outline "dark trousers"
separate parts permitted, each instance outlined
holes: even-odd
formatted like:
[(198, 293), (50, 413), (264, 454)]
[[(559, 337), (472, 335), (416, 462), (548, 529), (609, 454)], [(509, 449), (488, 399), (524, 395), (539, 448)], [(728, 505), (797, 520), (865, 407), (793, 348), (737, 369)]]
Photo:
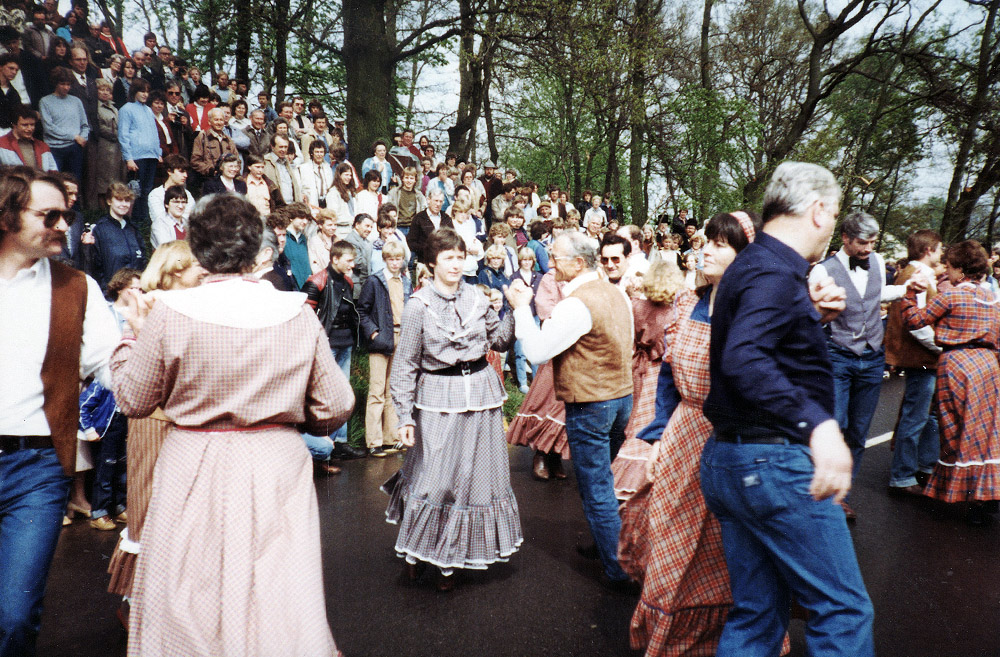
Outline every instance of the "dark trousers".
[(153, 158), (135, 160), (139, 170), (135, 175), (139, 185), (139, 193), (133, 205), (131, 217), (132, 221), (141, 234), (148, 239), (151, 221), (149, 216), (148, 197), (154, 187), (158, 161)]
[(57, 148), (49, 147), (58, 168), (60, 172), (67, 172), (73, 174), (82, 189), (83, 183), (84, 149), (78, 143), (73, 143), (68, 146)]
[(40, 627), (46, 580), (60, 533), (70, 486), (70, 478), (65, 475), (53, 448), (41, 448), (0, 454), (0, 657), (33, 657)]
[(106, 432), (101, 440), (91, 445), (95, 464), (94, 480), (92, 491), (92, 517), (96, 518), (106, 515), (117, 515), (126, 509), (126, 454), (127, 420), (122, 414), (116, 412)]

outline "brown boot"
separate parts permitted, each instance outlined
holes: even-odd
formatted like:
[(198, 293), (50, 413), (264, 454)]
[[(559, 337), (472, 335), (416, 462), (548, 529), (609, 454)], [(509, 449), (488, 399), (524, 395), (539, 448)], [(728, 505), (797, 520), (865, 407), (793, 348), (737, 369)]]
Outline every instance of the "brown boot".
[(542, 452), (536, 451), (533, 459), (532, 472), (534, 477), (539, 480), (546, 481), (550, 479), (550, 475), (545, 463), (545, 456)]

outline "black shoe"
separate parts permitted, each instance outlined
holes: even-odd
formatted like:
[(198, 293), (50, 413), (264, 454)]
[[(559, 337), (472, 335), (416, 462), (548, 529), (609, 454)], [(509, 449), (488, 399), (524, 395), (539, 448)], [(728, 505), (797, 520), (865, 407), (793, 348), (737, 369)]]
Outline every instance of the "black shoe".
[(591, 543), (587, 545), (581, 544), (576, 544), (576, 552), (582, 557), (589, 560), (599, 560), (600, 558), (596, 544)]
[(367, 452), (369, 456), (378, 458), (382, 458), (387, 455), (386, 451), (380, 446), (369, 448)]
[(985, 513), (990, 514), (995, 514), (1000, 513), (1000, 501), (995, 500), (984, 501), (983, 506)]
[(331, 457), (344, 460), (363, 458), (367, 455), (367, 450), (355, 447), (347, 443), (336, 442)]
[(930, 477), (930, 473), (927, 473), (920, 471), (914, 474), (918, 485), (922, 487), (925, 487)]

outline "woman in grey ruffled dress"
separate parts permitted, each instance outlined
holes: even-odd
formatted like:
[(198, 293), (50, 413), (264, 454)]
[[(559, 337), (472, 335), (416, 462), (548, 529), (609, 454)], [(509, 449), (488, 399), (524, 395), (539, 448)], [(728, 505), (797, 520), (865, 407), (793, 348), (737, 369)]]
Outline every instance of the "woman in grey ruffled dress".
[(484, 569), (490, 564), (507, 559), (521, 544), (522, 536), (517, 504), (510, 483), (510, 472), (501, 409), (506, 396), (501, 380), (485, 360), (487, 350), (505, 351), (512, 343), (514, 325), (510, 313), (501, 321), (484, 295), (461, 279), (466, 250), (463, 239), (453, 230), (447, 227), (430, 234), (424, 252), (433, 269), (434, 282), (413, 293), (403, 312), (400, 337), (390, 375), (390, 391), (398, 414), (400, 440), (409, 447), (403, 467), (382, 488), (392, 497), (386, 512), (388, 522), (401, 526), (395, 547), (398, 554), (406, 559), (410, 579), (418, 579), (428, 563), (440, 569), (437, 587), (444, 592), (453, 588), (455, 569)]

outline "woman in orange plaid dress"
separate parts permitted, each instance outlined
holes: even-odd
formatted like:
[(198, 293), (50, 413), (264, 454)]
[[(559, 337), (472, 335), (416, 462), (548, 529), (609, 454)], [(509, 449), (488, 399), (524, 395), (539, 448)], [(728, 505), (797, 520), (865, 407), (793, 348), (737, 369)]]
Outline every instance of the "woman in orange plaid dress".
[(699, 483), (699, 462), (702, 449), (713, 428), (702, 412), (702, 404), (709, 391), (709, 350), (711, 309), (714, 289), (728, 265), (755, 236), (755, 220), (743, 212), (716, 215), (707, 223), (704, 271), (711, 285), (681, 294), (675, 301), (675, 316), (666, 329), (666, 347), (657, 388), (656, 417), (637, 437), (654, 443), (648, 471), (650, 479), (624, 507), (618, 560), (631, 577), (643, 582), (642, 595), (631, 622), (631, 644), (634, 649), (645, 649), (646, 656), (713, 656), (732, 600), (718, 522), (706, 507)]

